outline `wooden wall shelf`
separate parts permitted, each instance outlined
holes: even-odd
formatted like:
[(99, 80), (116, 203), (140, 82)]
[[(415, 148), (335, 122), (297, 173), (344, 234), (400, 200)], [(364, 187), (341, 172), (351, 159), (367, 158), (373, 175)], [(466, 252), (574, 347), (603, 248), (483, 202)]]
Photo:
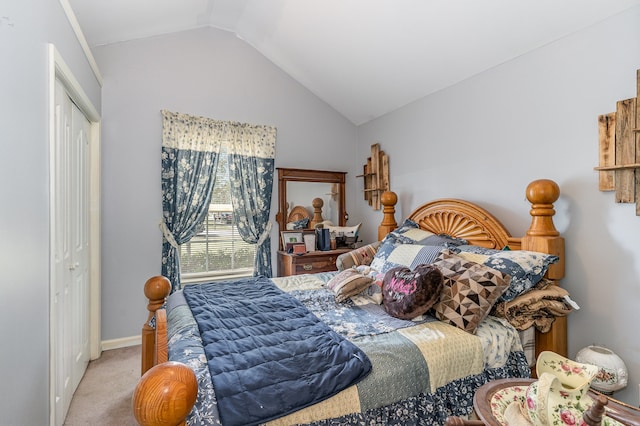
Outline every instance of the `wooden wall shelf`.
[(383, 192), (390, 190), (389, 175), (389, 161), (388, 157), (384, 152), (380, 150), (380, 143), (371, 145), (371, 157), (367, 158), (367, 162), (363, 167), (363, 174), (356, 176), (364, 178), (364, 198), (374, 210), (379, 210), (381, 207), (380, 197)]
[(621, 100), (616, 103), (616, 111), (607, 114), (603, 114), (598, 117), (599, 131), (599, 166), (594, 168), (599, 174), (599, 191), (615, 191), (615, 202), (620, 203), (636, 203), (636, 215), (640, 217), (640, 163), (640, 70), (636, 70), (636, 88), (637, 96), (631, 99)]

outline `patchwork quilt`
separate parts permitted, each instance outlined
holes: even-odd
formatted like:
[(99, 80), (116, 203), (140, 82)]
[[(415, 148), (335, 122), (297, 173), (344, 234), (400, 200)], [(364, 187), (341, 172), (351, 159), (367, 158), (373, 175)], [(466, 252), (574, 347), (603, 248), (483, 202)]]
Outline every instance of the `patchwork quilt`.
[[(489, 316), (482, 321), (474, 335), (425, 315), (415, 321), (398, 320), (387, 315), (380, 305), (366, 304), (356, 298), (345, 303), (335, 303), (325, 283), (336, 273), (323, 273), (269, 279), (284, 294), (294, 299), (331, 331), (354, 345), (371, 362), (371, 372), (327, 398), (298, 410), (289, 409), (281, 401), (275, 404), (286, 408), (284, 412), (270, 416), (263, 421), (269, 425), (312, 424), (316, 425), (343, 424), (395, 424), (440, 425), (451, 415), (466, 416), (472, 411), (473, 395), (477, 388), (488, 381), (508, 377), (529, 377), (530, 371), (516, 330), (506, 320)], [(200, 386), (196, 405), (187, 420), (188, 425), (227, 425), (221, 396), (210, 371), (210, 363), (216, 364), (216, 358), (208, 360), (196, 321), (181, 292), (175, 292), (168, 302), (169, 359), (188, 364), (195, 371)], [(260, 421), (246, 418), (245, 423)], [(228, 288), (232, 289), (235, 283), (227, 283)]]

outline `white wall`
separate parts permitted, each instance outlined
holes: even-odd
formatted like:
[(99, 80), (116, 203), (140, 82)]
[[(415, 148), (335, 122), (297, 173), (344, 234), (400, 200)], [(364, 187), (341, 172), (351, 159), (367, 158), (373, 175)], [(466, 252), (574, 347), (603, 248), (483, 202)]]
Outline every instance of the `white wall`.
[[(157, 226), (162, 214), (160, 176), (161, 131), (162, 125), (160, 110), (164, 109), (218, 119), (277, 126), (276, 167), (289, 167), (349, 171), (356, 148), (356, 127), (245, 43), (229, 33), (213, 29), (202, 29), (95, 48), (94, 53), (104, 80), (103, 108), (102, 277), (102, 334), (104, 341), (138, 335), (146, 316), (143, 284), (148, 278), (161, 272), (161, 234)], [(277, 210), (277, 181), (274, 186), (271, 216), (274, 221)], [(356, 177), (350, 172), (347, 194), (355, 193)], [(278, 241), (276, 225), (272, 234), (272, 247), (275, 257)]]
[(59, 3), (51, 0), (31, 0), (27, 1), (4, 1), (0, 6), (0, 51), (3, 57), (0, 75), (0, 143), (3, 149), (0, 158), (0, 197), (3, 206), (0, 212), (0, 256), (2, 268), (0, 307), (0, 393), (0, 423), (10, 425), (46, 425), (49, 420), (49, 192), (48, 42), (54, 43), (96, 107), (100, 106), (100, 88), (91, 70)]
[[(358, 158), (367, 158), (371, 143), (379, 142), (390, 158), (391, 188), (399, 194), (398, 222), (424, 201), (444, 197), (464, 198), (478, 203), (494, 213), (516, 235), (522, 235), (529, 225), (528, 208), (524, 190), (531, 180), (550, 177), (560, 185), (561, 197), (556, 206), (556, 226), (566, 239), (566, 277), (563, 284), (582, 308), (569, 316), (569, 355), (573, 357), (581, 347), (594, 343), (603, 344), (620, 354), (630, 370), (630, 385), (615, 396), (637, 407), (640, 378), (640, 335), (637, 330), (640, 301), (640, 252), (638, 245), (640, 234), (640, 217), (635, 215), (635, 205), (616, 205), (613, 194), (598, 191), (598, 174), (592, 168), (598, 164), (598, 115), (614, 111), (616, 101), (636, 96), (636, 71), (640, 66), (640, 6), (525, 55), (359, 127), (358, 132)], [(364, 209), (365, 222), (378, 220), (380, 213)], [(368, 239), (375, 239), (374, 229), (368, 228)]]

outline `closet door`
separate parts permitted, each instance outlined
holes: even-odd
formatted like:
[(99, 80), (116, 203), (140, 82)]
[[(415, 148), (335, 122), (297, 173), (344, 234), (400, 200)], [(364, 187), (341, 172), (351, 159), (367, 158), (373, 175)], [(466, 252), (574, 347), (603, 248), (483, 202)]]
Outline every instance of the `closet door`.
[(89, 252), (89, 141), (90, 123), (76, 105), (72, 103), (72, 163), (70, 168), (72, 193), (71, 225), (71, 232), (72, 239), (71, 256), (73, 260), (71, 299), (72, 308), (71, 328), (72, 336), (72, 384), (75, 391), (83, 376), (89, 361), (89, 312), (90, 300), (89, 275), (90, 271)]
[(61, 83), (56, 80), (55, 95), (55, 141), (52, 147), (51, 217), (51, 232), (53, 256), (52, 275), (52, 296), (51, 305), (53, 322), (51, 326), (51, 345), (54, 370), (52, 388), (54, 395), (55, 425), (62, 425), (74, 392), (86, 369), (89, 359), (89, 176), (88, 136), (90, 124), (70, 98)]

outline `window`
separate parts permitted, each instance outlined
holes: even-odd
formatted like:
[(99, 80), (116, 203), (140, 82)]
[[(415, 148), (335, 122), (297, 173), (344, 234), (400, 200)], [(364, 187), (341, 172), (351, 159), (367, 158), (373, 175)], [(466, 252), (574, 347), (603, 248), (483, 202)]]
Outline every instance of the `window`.
[(224, 146), (221, 151), (217, 169), (215, 182), (207, 216), (199, 226), (196, 235), (187, 243), (180, 246), (181, 279), (183, 283), (203, 281), (209, 279), (223, 279), (242, 276), (253, 276), (256, 245), (247, 243), (243, 241), (237, 229), (232, 212), (227, 153)]

